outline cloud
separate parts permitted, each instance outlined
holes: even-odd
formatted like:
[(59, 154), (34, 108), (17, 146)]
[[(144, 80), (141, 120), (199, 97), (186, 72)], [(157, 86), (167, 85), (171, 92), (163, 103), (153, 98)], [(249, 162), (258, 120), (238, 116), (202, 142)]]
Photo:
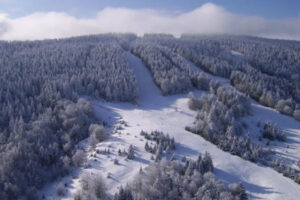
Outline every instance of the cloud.
[(107, 8), (101, 10), (94, 18), (77, 18), (68, 14), (55, 12), (39, 13), (34, 13), (30, 15), (13, 19), (6, 16), (0, 13), (0, 39), (5, 40), (30, 40), (56, 38), (60, 38), (90, 34), (94, 34), (111, 32), (124, 33), (132, 32), (141, 35), (145, 33), (169, 33), (177, 36), (184, 33), (215, 34), (239, 34), (260, 36), (274, 38), (293, 39), (300, 40), (300, 17), (296, 18), (280, 20), (270, 20), (255, 16), (238, 15), (227, 11), (223, 8), (212, 3), (208, 3), (192, 11), (185, 13), (177, 14), (162, 12), (157, 10), (145, 9)]

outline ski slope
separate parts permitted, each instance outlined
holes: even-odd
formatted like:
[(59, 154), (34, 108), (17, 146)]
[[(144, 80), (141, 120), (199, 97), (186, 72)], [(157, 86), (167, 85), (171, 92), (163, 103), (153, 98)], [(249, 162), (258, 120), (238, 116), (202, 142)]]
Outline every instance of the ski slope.
[[(129, 53), (128, 52), (127, 58), (137, 78), (139, 91), (138, 105), (126, 103), (112, 103), (96, 100), (91, 101), (93, 105), (96, 115), (102, 118), (112, 127), (113, 133), (106, 141), (98, 144), (97, 149), (102, 150), (110, 148), (111, 153), (107, 155), (98, 154), (96, 158), (89, 156), (88, 161), (90, 167), (86, 169), (81, 168), (75, 172), (75, 179), (70, 176), (56, 182), (46, 187), (41, 193), (45, 194), (46, 199), (54, 199), (58, 198), (55, 193), (55, 186), (60, 181), (64, 181), (68, 183), (68, 193), (63, 197), (59, 197), (59, 199), (71, 199), (76, 190), (79, 186), (78, 177), (81, 173), (101, 173), (106, 183), (106, 187), (109, 194), (113, 195), (117, 190), (120, 185), (124, 185), (131, 180), (141, 167), (147, 166), (151, 161), (150, 157), (151, 155), (144, 150), (145, 140), (140, 135), (140, 131), (160, 130), (174, 137), (177, 145), (174, 154), (178, 158), (185, 156), (192, 158), (196, 158), (199, 153), (203, 153), (207, 151), (211, 154), (215, 168), (215, 173), (217, 177), (225, 183), (242, 182), (246, 189), (250, 199), (297, 200), (300, 196), (300, 185), (299, 185), (270, 168), (249, 162), (225, 152), (219, 149), (214, 145), (206, 141), (201, 137), (192, 133), (185, 131), (185, 126), (191, 124), (196, 116), (196, 112), (190, 110), (187, 106), (187, 94), (168, 96), (162, 96), (161, 92), (153, 82), (151, 74), (143, 64), (140, 59)], [(299, 156), (300, 131), (299, 122), (293, 121), (291, 117), (283, 116), (275, 111), (253, 103), (254, 110), (253, 115), (247, 119), (249, 123), (249, 129), (255, 130), (254, 125), (257, 121), (258, 114), (261, 118), (274, 120), (289, 133), (288, 138), (290, 138), (289, 143), (295, 143), (290, 146), (294, 148), (289, 155)], [(118, 155), (118, 149), (127, 149), (131, 143), (136, 151), (136, 158), (133, 160), (128, 160)], [(123, 130), (115, 130), (113, 128), (117, 126), (122, 126)], [(113, 164), (114, 159), (119, 159), (119, 165)], [(126, 126), (120, 124), (123, 120), (129, 125)], [(196, 96), (200, 95), (202, 91), (195, 91)], [(228, 81), (222, 80), (223, 84), (228, 84)], [(82, 143), (87, 146), (87, 140)], [(89, 155), (94, 152), (88, 152)]]

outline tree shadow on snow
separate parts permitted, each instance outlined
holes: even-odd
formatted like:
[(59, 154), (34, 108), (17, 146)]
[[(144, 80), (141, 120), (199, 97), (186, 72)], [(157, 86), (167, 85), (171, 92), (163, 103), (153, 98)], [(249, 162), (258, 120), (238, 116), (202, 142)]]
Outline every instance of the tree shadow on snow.
[(132, 160), (134, 161), (142, 163), (148, 165), (150, 164), (150, 161), (139, 156), (140, 157), (136, 157)]
[(199, 152), (185, 145), (180, 143), (176, 143), (176, 151), (175, 151), (177, 155), (184, 156), (195, 156), (199, 155)]
[(263, 194), (280, 193), (276, 191), (274, 191), (274, 189), (270, 187), (266, 187), (260, 186), (250, 183), (246, 182), (242, 180), (238, 177), (220, 169), (216, 168), (214, 170), (215, 175), (222, 181), (227, 184), (236, 183), (240, 183), (240, 182), (245, 186), (246, 190), (247, 191), (248, 191), (253, 194), (248, 194), (249, 198), (252, 199), (262, 199), (256, 196), (255, 197), (255, 193)]

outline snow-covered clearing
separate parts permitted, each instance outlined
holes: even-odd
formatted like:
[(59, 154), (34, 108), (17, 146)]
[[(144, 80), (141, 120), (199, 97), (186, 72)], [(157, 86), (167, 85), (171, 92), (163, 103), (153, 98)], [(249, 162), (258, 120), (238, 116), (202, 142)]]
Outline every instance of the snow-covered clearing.
[[(300, 186), (291, 180), (278, 173), (272, 169), (249, 162), (225, 152), (219, 149), (199, 136), (186, 131), (185, 126), (192, 123), (196, 114), (187, 107), (187, 103), (188, 99), (186, 94), (169, 96), (162, 96), (160, 91), (156, 86), (153, 81), (150, 73), (138, 58), (128, 53), (128, 58), (130, 65), (137, 77), (139, 88), (139, 94), (138, 105), (123, 103), (111, 103), (99, 101), (92, 101), (96, 114), (112, 126), (119, 126), (121, 121), (125, 121), (128, 125), (122, 125), (123, 130), (117, 130), (104, 142), (98, 144), (97, 149), (102, 150), (110, 148), (110, 154), (99, 154), (95, 157), (89, 157), (88, 162), (92, 167), (77, 170), (75, 178), (67, 177), (62, 180), (70, 183), (68, 186), (68, 194), (61, 199), (72, 199), (72, 195), (79, 186), (78, 178), (79, 174), (87, 172), (92, 173), (101, 173), (106, 183), (106, 187), (109, 194), (113, 194), (120, 185), (124, 185), (133, 178), (140, 168), (148, 165), (151, 161), (150, 157), (151, 155), (144, 150), (145, 141), (140, 134), (141, 130), (149, 131), (154, 130), (159, 130), (169, 134), (174, 137), (177, 145), (174, 154), (178, 157), (184, 156), (195, 158), (198, 154), (207, 151), (211, 154), (215, 167), (215, 173), (217, 177), (226, 183), (238, 182), (242, 182), (247, 190), (250, 199), (276, 199), (280, 200), (284, 199), (289, 200), (300, 198)], [(292, 118), (284, 116), (272, 110), (253, 103), (254, 111), (254, 115), (249, 118), (249, 122), (254, 121), (250, 124), (255, 124), (259, 115), (261, 119), (267, 119), (274, 120), (280, 127), (289, 132), (288, 137), (288, 142), (290, 146), (289, 155), (299, 156), (300, 128), (299, 122), (294, 121)], [(136, 158), (133, 160), (128, 160), (118, 155), (118, 149), (127, 150), (130, 144), (134, 145), (136, 152)], [(55, 188), (56, 182), (45, 188), (44, 192), (48, 199), (56, 199)], [(119, 164), (115, 166), (114, 161), (115, 158), (119, 160)], [(195, 91), (195, 95), (200, 95), (202, 91)], [(250, 125), (249, 129), (254, 128)], [(229, 82), (224, 80), (225, 84)]]
[[(249, 131), (255, 140), (259, 139), (258, 138), (264, 122), (268, 121), (272, 121), (274, 123), (286, 134), (287, 138), (287, 142), (274, 141), (270, 141), (270, 145), (266, 146), (276, 152), (275, 156), (277, 156), (280, 160), (284, 159), (284, 161), (296, 168), (300, 168), (296, 164), (296, 162), (300, 161), (300, 123), (291, 117), (286, 115), (283, 115), (274, 109), (263, 106), (254, 101), (252, 103), (252, 115), (248, 117), (244, 118), (248, 125), (247, 133)], [(264, 145), (268, 140), (264, 139), (259, 143)], [(259, 121), (260, 123), (260, 127), (256, 126)]]

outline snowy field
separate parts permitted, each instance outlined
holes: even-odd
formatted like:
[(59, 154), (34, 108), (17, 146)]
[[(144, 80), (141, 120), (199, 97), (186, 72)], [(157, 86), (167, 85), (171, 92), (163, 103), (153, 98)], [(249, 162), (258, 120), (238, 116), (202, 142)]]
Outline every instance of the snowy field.
[[(125, 185), (128, 181), (132, 180), (141, 167), (147, 166), (152, 160), (150, 159), (151, 155), (144, 150), (145, 140), (140, 134), (141, 130), (147, 131), (158, 130), (167, 133), (175, 138), (176, 144), (176, 149), (173, 153), (178, 158), (185, 156), (192, 158), (196, 158), (198, 154), (207, 151), (211, 154), (215, 168), (215, 173), (217, 177), (225, 183), (242, 182), (246, 189), (250, 199), (298, 200), (300, 196), (300, 185), (287, 178), (270, 168), (249, 162), (225, 152), (219, 149), (214, 145), (206, 141), (201, 137), (192, 133), (185, 131), (185, 126), (191, 124), (194, 120), (196, 112), (189, 109), (187, 105), (187, 94), (168, 96), (163, 96), (152, 80), (151, 74), (138, 58), (128, 53), (127, 57), (132, 68), (137, 78), (139, 89), (139, 96), (137, 105), (125, 103), (107, 103), (109, 102), (91, 100), (96, 114), (109, 124), (113, 133), (106, 141), (98, 144), (96, 149), (101, 150), (109, 149), (111, 153), (107, 155), (98, 153), (96, 157), (89, 156), (95, 152), (88, 152), (88, 163), (91, 167), (78, 169), (73, 174), (47, 186), (41, 192), (48, 199), (60, 199), (56, 196), (55, 187), (59, 182), (67, 182), (68, 194), (61, 199), (73, 199), (72, 197), (79, 185), (78, 178), (81, 173), (101, 173), (105, 181), (107, 190), (109, 194), (113, 195), (117, 190), (120, 185)], [(254, 102), (253, 103), (253, 115), (246, 118), (250, 133), (257, 133), (258, 129), (256, 126), (257, 120), (272, 120), (282, 129), (287, 133), (287, 142), (283, 144), (272, 143), (270, 147), (277, 152), (281, 153), (290, 160), (300, 160), (300, 123), (290, 117), (282, 115), (272, 109), (264, 107)], [(136, 158), (133, 160), (128, 160), (118, 155), (118, 150), (126, 149), (132, 144), (136, 151)], [(88, 151), (87, 145), (89, 141), (86, 140), (81, 143)], [(198, 96), (203, 92), (194, 90), (195, 95)], [(119, 165), (114, 165), (114, 159), (119, 159)], [(223, 84), (228, 84), (228, 80), (220, 79)], [(114, 130), (118, 126), (122, 126), (122, 130)], [(236, 52), (231, 52), (239, 57)], [(122, 124), (124, 120), (127, 125)], [(285, 148), (288, 144), (289, 148)]]

